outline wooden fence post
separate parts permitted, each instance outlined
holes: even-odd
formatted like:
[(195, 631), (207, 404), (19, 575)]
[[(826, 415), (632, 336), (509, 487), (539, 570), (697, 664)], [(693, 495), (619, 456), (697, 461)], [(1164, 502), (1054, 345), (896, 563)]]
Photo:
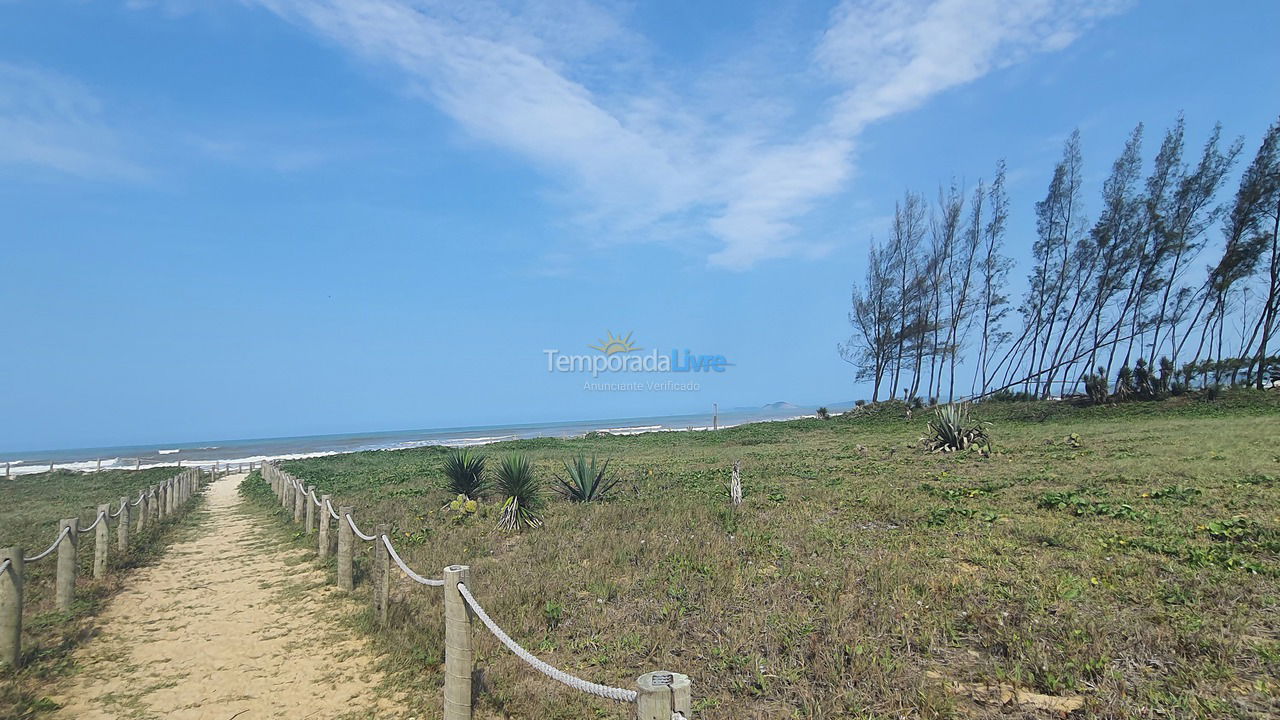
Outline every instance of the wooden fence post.
[(388, 607), (390, 584), (390, 557), (387, 548), (382, 539), (390, 530), (390, 525), (384, 524), (375, 524), (374, 533), (374, 564), (375, 572), (373, 592), (373, 604), (376, 621), (382, 627), (386, 627), (388, 620)]
[(330, 521), (330, 516), (328, 508), (331, 501), (331, 495), (322, 495), (321, 500), (322, 505), (319, 509), (318, 518), (319, 525), (318, 530), (318, 555), (319, 559), (324, 560), (329, 556), (330, 550), (330, 539), (329, 535)]
[(102, 579), (106, 575), (110, 541), (109, 532), (110, 504), (98, 505), (99, 520), (95, 532), (95, 549), (93, 569), (93, 578)]
[(176, 512), (178, 508), (178, 496), (176, 484), (172, 479), (167, 482), (169, 499), (168, 502), (168, 513), (172, 514)]
[(353, 590), (353, 581), (352, 568), (354, 536), (350, 524), (346, 519), (353, 511), (352, 506), (343, 506), (339, 508), (337, 556), (337, 580), (340, 588), (348, 591)]
[(9, 568), (0, 574), (0, 668), (6, 667), (16, 668), (19, 663), (21, 652), (24, 558), (22, 547), (0, 548), (0, 564), (9, 561)]
[(469, 566), (454, 565), (444, 568), (445, 649), (444, 720), (472, 720), (472, 682), (474, 659), (471, 628), (471, 611), (458, 589), (459, 582), (469, 586)]
[(117, 533), (117, 547), (119, 552), (123, 558), (128, 549), (129, 540), (130, 510), (129, 499), (126, 497), (120, 497), (121, 510), (118, 518)]
[(314, 531), (316, 518), (314, 498), (315, 487), (313, 485), (308, 487), (305, 496), (305, 535), (311, 535)]
[(672, 720), (673, 714), (678, 712), (685, 718), (692, 718), (691, 707), (691, 683), (686, 675), (670, 672), (650, 672), (639, 677), (636, 682), (637, 688), (636, 720)]
[(296, 487), (294, 488), (293, 523), (300, 524), (303, 522), (305, 514), (305, 504), (308, 500), (304, 491)]
[(74, 597), (74, 589), (77, 571), (77, 548), (79, 531), (77, 518), (69, 518), (61, 520), (58, 530), (60, 535), (66, 527), (70, 531), (59, 541), (57, 552), (55, 592), (56, 606), (58, 610), (70, 610)]

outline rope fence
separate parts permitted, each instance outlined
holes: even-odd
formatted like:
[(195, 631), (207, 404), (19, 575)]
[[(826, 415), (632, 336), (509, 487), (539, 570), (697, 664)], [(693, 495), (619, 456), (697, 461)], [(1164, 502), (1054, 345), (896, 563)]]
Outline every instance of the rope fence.
[(94, 530), (106, 515), (107, 514), (100, 511), (92, 524), (84, 528), (78, 530), (80, 533), (85, 534)]
[[(373, 607), (379, 625), (386, 627), (392, 562), (408, 579), (420, 585), (443, 588), (445, 651), (444, 720), (472, 720), (474, 657), (472, 642), (474, 618), (516, 657), (549, 678), (575, 690), (606, 699), (634, 705), (636, 720), (690, 720), (691, 716), (691, 681), (686, 675), (666, 671), (650, 672), (638, 677), (633, 690), (586, 681), (542, 661), (520, 645), (494, 621), (470, 590), (471, 572), (468, 566), (454, 565), (444, 568), (443, 579), (428, 578), (410, 568), (395, 548), (386, 525), (376, 525), (372, 535), (361, 531), (354, 518), (354, 508), (340, 505), (336, 510), (329, 494), (317, 498), (314, 486), (308, 486), (270, 461), (261, 464), (262, 473), (286, 514), (291, 508), (293, 523), (305, 523), (304, 535), (318, 534), (317, 553), (322, 561), (331, 553), (330, 520), (337, 521), (337, 584), (347, 592), (354, 589), (352, 564), (356, 539), (373, 543), (374, 560)], [(312, 510), (320, 508), (319, 519)]]
[(24, 563), (31, 563), (39, 561), (50, 554), (57, 549), (63, 538), (67, 537), (70, 532), (70, 527), (63, 527), (58, 535), (50, 546), (42, 552), (34, 556), (24, 558)]
[[(100, 580), (107, 574), (109, 558), (114, 554), (125, 555), (129, 549), (131, 532), (139, 533), (170, 520), (183, 510), (204, 484), (223, 474), (216, 465), (213, 469), (187, 468), (161, 483), (142, 489), (133, 502), (126, 496), (118, 499), (119, 508), (112, 512), (112, 503), (98, 505), (96, 514), (91, 524), (81, 527), (79, 518), (60, 519), (53, 543), (35, 555), (27, 556), (21, 546), (0, 547), (0, 668), (16, 668), (21, 664), (25, 566), (52, 556), (56, 558), (54, 589), (55, 606), (58, 611), (69, 611), (74, 603), (76, 582), (80, 569), (79, 557), (81, 537), (94, 532), (93, 577)], [(111, 541), (111, 530), (113, 525), (117, 536), (113, 550)]]

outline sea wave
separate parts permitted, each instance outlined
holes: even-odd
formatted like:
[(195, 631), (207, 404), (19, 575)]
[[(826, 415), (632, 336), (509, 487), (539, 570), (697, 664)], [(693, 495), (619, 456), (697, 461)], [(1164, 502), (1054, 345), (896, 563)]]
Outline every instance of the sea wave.
[[(472, 447), (536, 436), (561, 437), (582, 437), (583, 431), (573, 435), (558, 434), (554, 432), (533, 435), (511, 433), (480, 436), (457, 435), (410, 440), (379, 442), (339, 449), (295, 452), (264, 453), (235, 457), (211, 459), (181, 459), (182, 467), (212, 468), (215, 464), (221, 467), (256, 464), (266, 461), (289, 461), (369, 451), (391, 451), (432, 446), (455, 447)], [(594, 431), (618, 435), (635, 435), (653, 432), (713, 431), (710, 425), (689, 425), (683, 426), (655, 424), (601, 428)], [(178, 461), (155, 461), (139, 464), (135, 457), (102, 458), (102, 469), (130, 470), (136, 467), (143, 469), (172, 466)], [(10, 474), (19, 475), (46, 472), (49, 467), (48, 461), (29, 460), (9, 460)], [(55, 469), (91, 472), (97, 468), (97, 459), (53, 464)], [(809, 417), (809, 414), (783, 418), (749, 418), (737, 423), (732, 422), (719, 424), (718, 429), (722, 430), (744, 423), (780, 421)], [(181, 448), (158, 451), (162, 456), (181, 452)], [(219, 446), (208, 446), (202, 450), (216, 450)]]
[(618, 435), (625, 435), (638, 434), (646, 432), (659, 431), (667, 428), (662, 425), (650, 425), (646, 426), (631, 426), (616, 428), (602, 428), (597, 431)]
[(508, 435), (446, 438), (428, 443), (432, 445), (438, 445), (448, 447), (467, 447), (519, 439), (518, 435), (510, 434)]

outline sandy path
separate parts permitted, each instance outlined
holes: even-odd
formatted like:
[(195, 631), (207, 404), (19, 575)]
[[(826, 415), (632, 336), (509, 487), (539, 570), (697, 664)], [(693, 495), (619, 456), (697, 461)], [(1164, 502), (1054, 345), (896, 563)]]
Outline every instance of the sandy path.
[(50, 696), (64, 706), (57, 717), (80, 720), (115, 718), (175, 718), (179, 720), (249, 720), (261, 718), (399, 717), (395, 704), (379, 696), (373, 663), (365, 644), (334, 620), (335, 611), (351, 606), (327, 596), (337, 593), (307, 559), (309, 554), (273, 541), (253, 517), (241, 511), (237, 486), (244, 475), (226, 477), (210, 486), (202, 517), (187, 538), (172, 545), (155, 565), (138, 570), (99, 618), (100, 635), (75, 651), (76, 674)]

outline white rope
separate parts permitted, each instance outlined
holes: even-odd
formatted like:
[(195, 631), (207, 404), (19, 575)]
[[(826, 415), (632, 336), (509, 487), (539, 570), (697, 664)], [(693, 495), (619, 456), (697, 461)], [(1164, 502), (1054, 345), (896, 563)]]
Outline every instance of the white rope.
[(11, 566), (11, 559), (5, 559), (0, 565), (0, 575), (9, 570)]
[(316, 507), (324, 507), (320, 500), (316, 496), (314, 490), (308, 492), (309, 496)]
[(148, 490), (143, 490), (138, 497), (138, 499), (130, 503), (132, 506), (136, 506), (140, 504), (146, 496)]
[(99, 512), (93, 523), (87, 527), (79, 530), (80, 533), (87, 533), (93, 530), (102, 520), (106, 514), (105, 512)]
[(334, 520), (340, 520), (338, 513), (334, 509), (330, 500), (324, 500), (325, 506), (331, 516)]
[(421, 584), (436, 587), (440, 587), (444, 585), (444, 580), (431, 579), (421, 576), (408, 567), (398, 554), (392, 544), (388, 536), (384, 534), (380, 538), (387, 549), (391, 557), (405, 574), (411, 579)]
[(28, 563), (39, 561), (54, 551), (59, 545), (63, 539), (69, 535), (71, 529), (70, 526), (64, 526), (58, 536), (50, 546), (44, 551), (32, 557), (25, 557), (23, 562)]
[(346, 513), (345, 517), (354, 534), (364, 541), (372, 541), (376, 540), (376, 536), (372, 535), (367, 535), (361, 531), (356, 525), (351, 515)]
[(588, 682), (560, 670), (535, 657), (509, 637), (488, 615), (472, 595), (464, 583), (458, 583), (457, 588), (470, 607), (491, 632), (515, 655), (545, 675), (572, 688), (601, 697), (618, 701), (634, 703), (637, 699), (637, 691), (619, 688)]

